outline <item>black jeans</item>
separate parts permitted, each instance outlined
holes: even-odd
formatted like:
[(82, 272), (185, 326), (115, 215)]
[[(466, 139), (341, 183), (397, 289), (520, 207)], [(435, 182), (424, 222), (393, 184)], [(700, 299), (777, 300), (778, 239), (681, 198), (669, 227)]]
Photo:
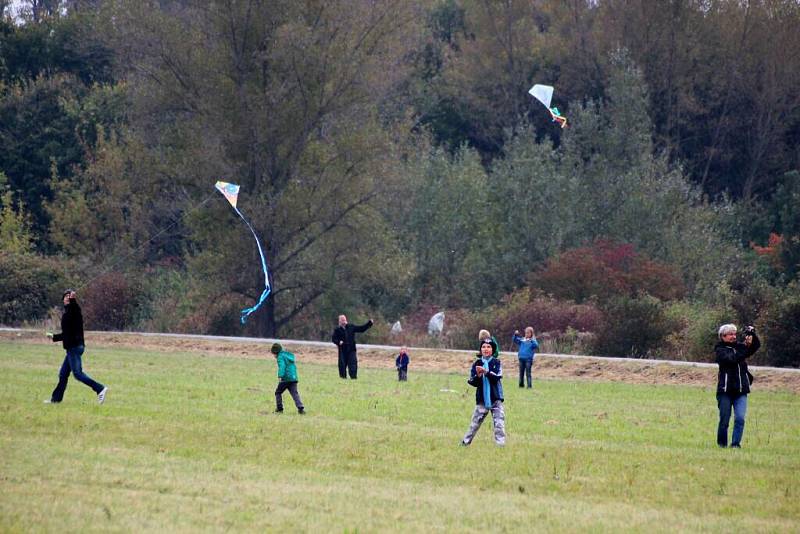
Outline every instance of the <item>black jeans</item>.
[(293, 382), (279, 382), (275, 392), (276, 404), (276, 409), (282, 411), (283, 409), (282, 395), (284, 391), (288, 389), (297, 409), (300, 410), (304, 409), (297, 387), (297, 381)]
[(95, 381), (82, 371), (82, 355), (84, 352), (84, 346), (73, 347), (67, 350), (66, 355), (59, 372), (59, 381), (51, 396), (51, 402), (62, 402), (67, 385), (70, 372), (74, 375), (77, 380), (87, 385), (97, 394), (104, 389), (103, 385)]
[(400, 368), (398, 368), (398, 380), (401, 381), (407, 381), (407, 367), (406, 369)]
[(527, 379), (527, 387), (530, 388), (532, 387), (532, 369), (533, 359), (519, 359), (519, 386), (522, 387), (524, 386), (524, 377), (528, 378)]
[(339, 374), (342, 379), (347, 378), (347, 372), (352, 380), (357, 378), (357, 354), (355, 350), (348, 350), (344, 349), (339, 351), (339, 359), (338, 363), (339, 367)]

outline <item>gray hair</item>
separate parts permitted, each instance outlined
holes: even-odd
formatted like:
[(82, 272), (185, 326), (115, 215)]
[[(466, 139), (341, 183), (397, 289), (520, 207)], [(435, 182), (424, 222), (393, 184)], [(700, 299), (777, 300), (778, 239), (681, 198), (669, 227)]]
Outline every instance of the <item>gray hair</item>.
[(734, 324), (725, 324), (719, 327), (718, 336), (721, 341), (723, 337), (723, 336), (729, 333), (738, 331), (737, 330), (737, 326)]

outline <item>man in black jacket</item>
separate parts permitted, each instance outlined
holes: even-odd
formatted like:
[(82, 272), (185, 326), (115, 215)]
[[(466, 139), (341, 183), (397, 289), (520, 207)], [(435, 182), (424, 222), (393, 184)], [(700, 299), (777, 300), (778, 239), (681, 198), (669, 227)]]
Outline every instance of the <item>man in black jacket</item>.
[(357, 355), (355, 339), (355, 333), (363, 332), (369, 329), (373, 324), (373, 320), (368, 320), (365, 324), (358, 326), (349, 324), (345, 315), (340, 315), (338, 319), (338, 326), (334, 331), (332, 337), (332, 342), (338, 347), (338, 361), (340, 378), (347, 379), (346, 370), (352, 380), (357, 378)]
[(731, 441), (731, 447), (740, 448), (744, 430), (747, 405), (747, 399), (753, 379), (748, 369), (746, 360), (760, 348), (760, 342), (753, 327), (747, 327), (744, 334), (743, 342), (737, 341), (737, 326), (732, 324), (726, 324), (719, 327), (718, 335), (720, 340), (715, 346), (715, 361), (719, 366), (717, 392), (716, 394), (720, 416), (717, 435), (717, 444), (721, 447), (726, 447), (728, 440), (728, 429), (732, 408), (734, 413), (734, 426)]
[(108, 388), (94, 380), (82, 371), (82, 355), (84, 351), (84, 337), (82, 313), (76, 299), (76, 294), (74, 290), (68, 288), (63, 295), (64, 313), (61, 319), (61, 333), (57, 334), (47, 333), (48, 337), (51, 337), (54, 342), (61, 341), (63, 347), (67, 352), (59, 373), (59, 382), (54, 390), (48, 403), (58, 403), (62, 401), (70, 373), (74, 375), (76, 379), (90, 387), (96, 393), (100, 405), (104, 402)]

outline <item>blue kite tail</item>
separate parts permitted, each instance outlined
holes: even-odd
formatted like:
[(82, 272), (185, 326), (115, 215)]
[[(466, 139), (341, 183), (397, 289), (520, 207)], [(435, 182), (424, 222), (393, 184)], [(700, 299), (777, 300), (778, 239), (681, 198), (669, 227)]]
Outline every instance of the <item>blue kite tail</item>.
[(269, 282), (269, 274), (263, 250), (259, 239), (253, 228), (247, 220), (237, 208), (233, 208), (247, 225), (256, 240), (264, 274), (264, 280), (265, 288), (258, 302), (252, 307), (243, 309), (241, 312), (241, 323), (245, 325), (248, 316), (257, 310), (267, 298), (271, 291), (271, 286)]

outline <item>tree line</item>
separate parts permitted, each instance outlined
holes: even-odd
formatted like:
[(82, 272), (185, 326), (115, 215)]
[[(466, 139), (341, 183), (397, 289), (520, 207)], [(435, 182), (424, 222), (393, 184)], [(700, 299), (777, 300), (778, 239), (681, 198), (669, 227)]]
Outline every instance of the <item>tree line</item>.
[[(445, 337), (423, 341), (470, 348), (478, 326), (492, 326), (503, 335), (531, 320), (558, 350), (644, 357), (707, 358), (716, 321), (755, 324), (764, 331), (766, 362), (798, 366), (800, 235), (800, 64), (800, 5), (791, 0), (642, 2), (638, 1), (477, 0), (296, 2), (276, 0), (125, 2), (118, 0), (29, 0), (18, 5), (0, 1), (0, 294), (0, 323), (41, 320), (64, 284), (81, 285), (93, 327), (326, 338), (338, 313), (406, 323), (406, 336), (422, 336), (425, 315), (443, 308), (450, 317)], [(263, 240), (274, 293), (247, 326), (238, 325), (238, 310), (257, 300), (264, 286), (257, 249), (212, 184), (219, 179), (241, 184), (240, 205)], [(527, 91), (535, 82), (555, 86), (554, 100), (570, 125), (560, 130)], [(388, 328), (375, 327), (372, 337), (389, 338)]]

